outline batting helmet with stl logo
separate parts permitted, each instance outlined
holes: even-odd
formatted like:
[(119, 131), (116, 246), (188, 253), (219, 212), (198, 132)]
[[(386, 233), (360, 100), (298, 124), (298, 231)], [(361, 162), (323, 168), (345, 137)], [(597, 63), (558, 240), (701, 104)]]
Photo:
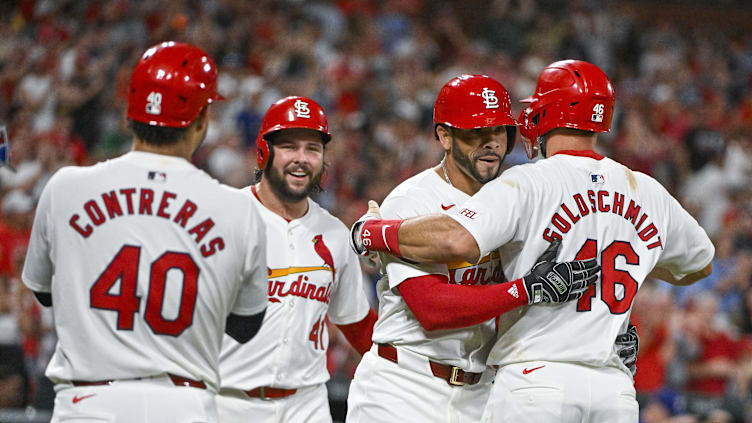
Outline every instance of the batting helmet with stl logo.
[(217, 91), (217, 68), (210, 56), (200, 49), (192, 45), (170, 41), (161, 43), (150, 48), (142, 55), (133, 72), (130, 83), (127, 118), (153, 126), (159, 126), (183, 128), (191, 124), (206, 105), (223, 98)]
[(433, 118), (435, 131), (437, 125), (444, 125), (455, 128), (464, 129), (476, 129), (497, 126), (507, 126), (507, 153), (511, 152), (514, 145), (517, 123), (511, 113), (511, 104), (509, 95), (501, 83), (486, 75), (462, 75), (452, 79), (441, 88), (434, 106)]
[(555, 128), (567, 128), (595, 132), (610, 132), (615, 99), (613, 86), (604, 72), (596, 66), (588, 62), (576, 60), (565, 60), (550, 64), (540, 73), (534, 95), (521, 101), (530, 105), (522, 111), (519, 119), (521, 135), (529, 158), (535, 157), (539, 148), (540, 140), (539, 138)]
[(322, 139), (325, 144), (331, 140), (331, 136), (328, 130), (328, 124), (326, 115), (322, 107), (310, 98), (298, 96), (291, 96), (279, 100), (270, 106), (264, 116), (256, 142), (257, 146), (257, 159), (258, 169), (264, 170), (271, 156), (269, 141), (271, 135), (279, 130), (297, 128), (314, 130), (321, 133)]

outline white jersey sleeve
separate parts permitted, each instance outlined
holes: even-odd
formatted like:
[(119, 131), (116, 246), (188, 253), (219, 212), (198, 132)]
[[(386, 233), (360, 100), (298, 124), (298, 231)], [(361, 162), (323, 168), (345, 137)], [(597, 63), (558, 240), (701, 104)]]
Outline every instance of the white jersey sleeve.
[(481, 258), (514, 239), (520, 239), (520, 224), (530, 212), (531, 197), (534, 193), (528, 186), (528, 179), (514, 167), (506, 171), (499, 177), (485, 184), (479, 191), (463, 204), (450, 216), (461, 224), (473, 237), (478, 245)]
[(672, 196), (661, 186), (662, 197), (666, 199), (666, 209), (667, 219), (666, 238), (663, 242), (663, 252), (656, 266), (666, 268), (678, 279), (702, 269), (712, 261), (714, 254), (714, 247), (703, 228), (698, 223), (679, 203), (676, 199)]
[[(382, 254), (382, 259), (386, 264), (385, 268), (389, 283), (389, 288), (393, 289), (407, 279), (433, 274), (444, 275), (448, 274), (446, 264), (410, 263), (390, 255)], [(424, 215), (436, 212), (436, 204), (431, 204), (426, 201), (423, 201), (414, 195), (397, 194), (393, 196), (391, 195), (384, 201), (380, 209), (383, 219), (405, 219), (416, 216)]]
[(47, 293), (51, 292), (51, 284), (53, 272), (53, 264), (50, 257), (51, 252), (50, 231), (51, 221), (50, 217), (51, 211), (51, 193), (53, 190), (54, 179), (47, 184), (43, 190), (37, 207), (26, 257), (26, 261), (23, 270), (22, 279), (25, 285), (33, 291)]
[(257, 240), (254, 244), (248, 245), (245, 258), (245, 272), (243, 276), (243, 281), (233, 306), (232, 313), (240, 315), (251, 315), (259, 313), (267, 306), (268, 298), (266, 281), (267, 277), (266, 254), (266, 232), (256, 205), (252, 203), (251, 213), (248, 217), (248, 233), (245, 238)]

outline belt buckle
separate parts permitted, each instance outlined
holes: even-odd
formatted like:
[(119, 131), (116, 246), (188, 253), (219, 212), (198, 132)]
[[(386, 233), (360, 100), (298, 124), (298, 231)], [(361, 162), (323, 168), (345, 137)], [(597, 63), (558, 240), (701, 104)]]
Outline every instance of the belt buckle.
[(453, 366), (451, 370), (451, 374), (449, 380), (449, 384), (455, 386), (463, 386), (467, 384), (462, 380), (459, 380), (461, 368), (456, 366)]
[(261, 399), (264, 401), (271, 401), (271, 398), (266, 396), (265, 391), (265, 386), (262, 386), (258, 389), (260, 390), (259, 394)]

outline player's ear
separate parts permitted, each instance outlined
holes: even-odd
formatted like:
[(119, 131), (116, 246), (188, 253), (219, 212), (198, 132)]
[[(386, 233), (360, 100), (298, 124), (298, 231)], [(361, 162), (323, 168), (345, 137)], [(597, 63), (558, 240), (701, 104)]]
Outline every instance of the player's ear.
[(450, 152), (452, 145), (452, 135), (449, 128), (440, 124), (435, 127), (436, 136), (441, 144), (445, 151)]
[(206, 105), (199, 113), (195, 120), (195, 128), (198, 132), (202, 132), (208, 124), (209, 120), (209, 112), (208, 114), (209, 105)]

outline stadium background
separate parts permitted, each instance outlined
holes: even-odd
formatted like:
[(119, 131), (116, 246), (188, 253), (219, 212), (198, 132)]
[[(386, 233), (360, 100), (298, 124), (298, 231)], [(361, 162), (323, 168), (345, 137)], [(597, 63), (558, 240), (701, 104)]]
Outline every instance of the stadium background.
[[(0, 2), (0, 123), (9, 126), (15, 172), (0, 170), (0, 421), (47, 421), (54, 393), (42, 373), (56, 342), (49, 311), (40, 308), (19, 280), (36, 200), (48, 177), (62, 166), (89, 164), (127, 151), (130, 140), (124, 117), (130, 71), (145, 48), (164, 39), (192, 42), (212, 54), (220, 68), (219, 91), (228, 99), (212, 108), (212, 126), (194, 162), (223, 182), (236, 186), (251, 184), (255, 158), (255, 138), (264, 111), (276, 99), (293, 94), (314, 97), (327, 111), (334, 140), (327, 148), (328, 173), (318, 201), (348, 225), (364, 212), (366, 199), (381, 200), (398, 182), (438, 162), (442, 152), (431, 131), (432, 106), (441, 84), (462, 73), (484, 73), (499, 79), (509, 90), (516, 112), (521, 106), (515, 101), (532, 93), (539, 70), (560, 57), (584, 59), (603, 67), (614, 83), (618, 94), (613, 132), (599, 138), (600, 152), (657, 178), (693, 213), (714, 240), (717, 252), (711, 277), (682, 290), (648, 280), (641, 288), (632, 313), (641, 338), (636, 385), (641, 406), (641, 420), (647, 423), (752, 422), (752, 47), (752, 4), (739, 0), (714, 1), (506, 0), (450, 1), (409, 0), (263, 1), (208, 0), (92, 1), (17, 0)], [(341, 419), (347, 387), (359, 359), (331, 325), (329, 390), (335, 416)], [(526, 161), (519, 142), (505, 166)]]

